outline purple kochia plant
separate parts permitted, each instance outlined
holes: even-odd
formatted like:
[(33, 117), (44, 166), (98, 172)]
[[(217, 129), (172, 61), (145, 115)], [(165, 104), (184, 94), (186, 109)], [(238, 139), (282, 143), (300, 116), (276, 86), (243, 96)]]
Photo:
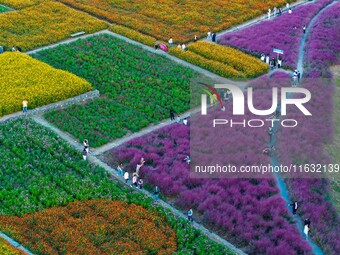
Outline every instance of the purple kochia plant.
[[(190, 153), (189, 149), (202, 140), (193, 138), (189, 144), (189, 138), (193, 122), (190, 118), (190, 127), (176, 123), (139, 138), (134, 139), (125, 144), (106, 153), (106, 161), (115, 167), (120, 160), (130, 172), (134, 170), (141, 157), (145, 159), (146, 163), (141, 170), (141, 175), (148, 187), (152, 188), (157, 184), (160, 188), (161, 192), (168, 200), (173, 202), (184, 211), (192, 207), (194, 211), (195, 219), (201, 222), (250, 254), (267, 254), (271, 255), (284, 254), (290, 255), (301, 254), (311, 254), (310, 247), (298, 232), (291, 214), (287, 209), (285, 202), (280, 196), (274, 178), (253, 179), (209, 179), (191, 178), (189, 166), (184, 159)], [(251, 163), (261, 163), (268, 164), (270, 159), (262, 154), (262, 148), (268, 144), (268, 136), (264, 129), (234, 128), (229, 128), (217, 137), (211, 136), (217, 148), (226, 142), (227, 146), (224, 147), (224, 158), (236, 165), (244, 164), (244, 156), (246, 152)], [(272, 81), (279, 86), (286, 86), (287, 76), (281, 73), (277, 73), (271, 78), (267, 75), (260, 78), (251, 84), (254, 88), (254, 104), (259, 108), (267, 108), (270, 103), (268, 99), (270, 95), (269, 88), (275, 86)], [(231, 117), (231, 105), (226, 105), (224, 116)], [(215, 113), (209, 113), (207, 117), (212, 118)], [(220, 110), (215, 110), (216, 114), (223, 114)], [(246, 112), (246, 118), (251, 116), (249, 112)]]
[(273, 48), (284, 50), (284, 54), (282, 55), (283, 61), (283, 65), (295, 69), (298, 56), (299, 48), (303, 34), (303, 26), (307, 26), (310, 21), (318, 12), (321, 9), (333, 0), (317, 0), (316, 2), (306, 4), (295, 8), (291, 14), (285, 13), (271, 20), (262, 21), (261, 23), (245, 28), (235, 32), (227, 33), (219, 39), (219, 43), (237, 48), (250, 54), (257, 55), (259, 56), (263, 53), (270, 56), (270, 58), (277, 57), (277, 53), (273, 53)]
[(332, 65), (339, 64), (340, 62), (340, 16), (340, 3), (338, 2), (327, 9), (323, 11), (315, 22), (307, 38), (306, 44), (305, 55), (305, 66), (309, 71), (309, 73), (312, 78), (319, 77), (330, 77), (329, 68)]

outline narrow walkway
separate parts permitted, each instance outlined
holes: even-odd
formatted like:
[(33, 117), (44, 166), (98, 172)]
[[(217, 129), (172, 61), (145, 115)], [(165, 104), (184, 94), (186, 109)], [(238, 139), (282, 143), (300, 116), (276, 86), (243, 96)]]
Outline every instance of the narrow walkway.
[[(265, 14), (261, 16), (253, 19), (249, 21), (233, 27), (227, 30), (222, 31), (217, 33), (216, 36), (216, 40), (217, 40), (224, 35), (228, 33), (230, 33), (236, 31), (252, 26), (261, 22), (261, 21), (268, 20), (268, 18), (267, 14)], [(290, 5), (291, 8), (293, 9), (297, 7), (305, 4), (309, 4), (315, 2), (313, 1), (305, 0), (301, 0), (297, 2)], [(286, 9), (285, 5), (283, 8), (282, 6), (282, 13), (283, 13), (287, 12)], [(276, 17), (272, 17), (271, 20), (277, 17), (276, 15)]]
[[(303, 62), (304, 64), (304, 49), (307, 36), (309, 33), (311, 28), (321, 13), (340, 0), (336, 0), (331, 3), (320, 10), (311, 20), (306, 29), (306, 33), (304, 34), (300, 44), (297, 68), (300, 72), (302, 77), (304, 69)], [(284, 181), (279, 174), (275, 174), (276, 179), (278, 188), (279, 188), (281, 197), (285, 200), (289, 211), (292, 209), (287, 204), (294, 202), (290, 199), (289, 192)], [(308, 237), (307, 241), (310, 245), (314, 254), (317, 255), (324, 255), (323, 251)], [(301, 219), (298, 215), (295, 215), (294, 218), (296, 222), (296, 225), (302, 237), (305, 238), (304, 231), (303, 233), (304, 226)], [(273, 135), (272, 140), (269, 145), (271, 148), (275, 143), (275, 135), (278, 128), (277, 122), (276, 121), (273, 130)], [(276, 155), (271, 155), (271, 161), (273, 166), (278, 166), (279, 164), (278, 160)]]
[(11, 244), (11, 245), (29, 255), (35, 255), (32, 253), (20, 244), (12, 239), (6, 235), (4, 233), (0, 232), (0, 237), (1, 237)]
[[(42, 118), (38, 116), (34, 116), (33, 119), (35, 121), (39, 124), (53, 131), (74, 148), (80, 151), (83, 149), (82, 145), (75, 141), (71, 137), (60, 130)], [(202, 225), (195, 222), (193, 223), (193, 227), (201, 231), (209, 238), (225, 246), (237, 254), (242, 255), (246, 255), (246, 253), (236, 247), (232, 244), (227, 241), (211, 231), (207, 229)], [(117, 176), (117, 172), (112, 168), (103, 162), (90, 152), (88, 156), (88, 160), (92, 163), (102, 167), (114, 177), (118, 181), (124, 185), (130, 186), (130, 183), (126, 184), (124, 180)], [(159, 204), (165, 208), (170, 210), (178, 217), (186, 219), (186, 215), (164, 201), (159, 199)], [(154, 197), (151, 193), (145, 190), (141, 190), (144, 194), (150, 197)], [(136, 190), (134, 187), (130, 189)]]

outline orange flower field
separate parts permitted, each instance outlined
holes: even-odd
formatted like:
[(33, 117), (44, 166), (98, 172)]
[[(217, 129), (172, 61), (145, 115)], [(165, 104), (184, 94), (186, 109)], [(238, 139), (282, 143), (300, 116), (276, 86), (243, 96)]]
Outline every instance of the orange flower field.
[(36, 254), (99, 254), (103, 255), (108, 254), (171, 254), (177, 249), (176, 240), (176, 232), (165, 222), (167, 221), (150, 210), (146, 209), (141, 206), (120, 201), (94, 200), (85, 202), (74, 202), (69, 204), (65, 207), (56, 207), (30, 214), (26, 214), (20, 217), (14, 216), (0, 216), (0, 230), (17, 240), (27, 248)]
[(133, 0), (129, 1), (111, 0), (60, 0), (60, 1), (112, 22), (132, 28), (145, 34), (150, 35), (159, 39), (168, 40), (171, 36), (176, 44), (193, 40), (195, 34), (200, 37), (204, 37), (209, 30), (220, 31), (253, 18), (263, 13), (270, 8), (277, 6), (282, 6), (287, 2), (284, 0), (277, 0), (273, 1), (267, 0), (236, 0), (232, 1), (228, 0), (219, 0), (203, 1), (199, 0), (185, 1), (151, 0)]

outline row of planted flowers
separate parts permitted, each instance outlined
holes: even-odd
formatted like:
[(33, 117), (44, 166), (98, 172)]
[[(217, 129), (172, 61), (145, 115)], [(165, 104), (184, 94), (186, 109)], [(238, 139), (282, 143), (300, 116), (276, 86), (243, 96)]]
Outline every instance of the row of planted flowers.
[(279, 0), (268, 2), (253, 0), (245, 2), (240, 0), (230, 2), (226, 0), (203, 2), (198, 0), (194, 0), (183, 2), (161, 2), (153, 0), (146, 1), (141, 4), (137, 1), (132, 2), (112, 1), (105, 0), (100, 2), (91, 0), (62, 0), (62, 2), (83, 10), (112, 22), (125, 26), (154, 37), (158, 39), (167, 40), (172, 37), (181, 42), (185, 42), (193, 40), (194, 36), (204, 37), (209, 30), (219, 31), (240, 23), (260, 15), (267, 10), (275, 6), (283, 5), (285, 1)]
[(0, 254), (5, 255), (23, 255), (26, 254), (22, 251), (14, 247), (4, 239), (0, 237)]

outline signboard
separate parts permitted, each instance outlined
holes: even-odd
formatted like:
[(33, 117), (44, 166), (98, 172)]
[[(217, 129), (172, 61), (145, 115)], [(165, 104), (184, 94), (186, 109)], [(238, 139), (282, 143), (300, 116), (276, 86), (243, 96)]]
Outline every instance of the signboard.
[(274, 53), (283, 54), (284, 54), (284, 51), (279, 49), (274, 48), (273, 51)]

